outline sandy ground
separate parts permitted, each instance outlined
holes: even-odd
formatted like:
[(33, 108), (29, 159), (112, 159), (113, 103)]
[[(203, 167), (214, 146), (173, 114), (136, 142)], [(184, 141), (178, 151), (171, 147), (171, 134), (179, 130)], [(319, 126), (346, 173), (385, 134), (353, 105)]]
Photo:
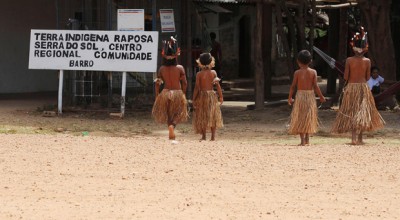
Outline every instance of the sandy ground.
[(218, 131), (217, 142), (199, 141), (200, 136), (193, 134), (190, 123), (177, 126), (177, 145), (168, 140), (166, 127), (155, 124), (151, 119), (149, 110), (134, 111), (128, 112), (124, 120), (110, 119), (106, 113), (90, 112), (66, 113), (58, 117), (41, 117), (41, 108), (52, 100), (0, 100), (0, 167), (1, 171), (0, 186), (0, 219), (364, 219), (400, 219), (400, 166), (399, 113), (387, 111), (381, 112), (387, 123), (385, 129), (365, 135), (366, 146), (349, 146), (350, 135), (333, 135), (328, 132), (336, 113), (334, 110), (320, 110), (322, 130), (311, 138), (311, 146), (298, 146), (299, 137), (286, 135), (285, 128), (290, 112), (289, 106), (265, 108), (261, 111), (247, 111), (242, 103), (226, 102), (223, 106), (225, 128)]

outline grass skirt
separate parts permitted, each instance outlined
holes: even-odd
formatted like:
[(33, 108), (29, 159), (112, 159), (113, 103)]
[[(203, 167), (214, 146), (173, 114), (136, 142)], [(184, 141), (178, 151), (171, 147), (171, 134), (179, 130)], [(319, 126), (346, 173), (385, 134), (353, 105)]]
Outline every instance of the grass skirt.
[(195, 100), (194, 106), (196, 106), (195, 110), (193, 114), (193, 126), (196, 134), (200, 134), (204, 131), (210, 130), (211, 127), (219, 128), (223, 127), (223, 121), (221, 112), (220, 107), (216, 93), (213, 91), (200, 91), (196, 101)]
[(317, 132), (318, 128), (318, 113), (314, 90), (298, 90), (296, 94), (295, 100), (291, 114), (290, 118), (290, 122), (288, 132), (290, 134), (297, 134), (306, 133), (311, 134)]
[(365, 83), (350, 83), (343, 89), (343, 96), (342, 101), (337, 114), (336, 119), (333, 125), (332, 132), (337, 133), (342, 133), (354, 130), (358, 133), (362, 131), (372, 131), (383, 127), (385, 123), (383, 119), (376, 108), (374, 98), (367, 84)]
[(173, 124), (174, 125), (178, 124), (178, 123), (187, 121), (188, 116), (187, 101), (184, 94), (182, 90), (173, 90), (163, 89), (161, 93), (157, 97), (153, 106), (152, 115), (156, 122), (161, 123), (166, 123), (169, 125)]

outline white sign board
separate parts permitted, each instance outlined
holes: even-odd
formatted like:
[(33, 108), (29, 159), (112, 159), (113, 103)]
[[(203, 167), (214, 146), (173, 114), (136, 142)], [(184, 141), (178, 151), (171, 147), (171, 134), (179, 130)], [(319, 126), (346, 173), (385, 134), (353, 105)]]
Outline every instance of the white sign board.
[(144, 31), (145, 22), (144, 15), (144, 9), (118, 9), (118, 15), (117, 22), (118, 30), (123, 31)]
[(157, 72), (158, 41), (158, 32), (154, 31), (137, 31), (133, 32), (121, 31), (83, 31), (61, 30), (31, 30), (30, 48), (29, 57), (29, 69), (45, 69), (68, 70), (91, 70), (100, 71)]
[(161, 27), (162, 32), (175, 32), (174, 14), (173, 9), (160, 9), (160, 13)]

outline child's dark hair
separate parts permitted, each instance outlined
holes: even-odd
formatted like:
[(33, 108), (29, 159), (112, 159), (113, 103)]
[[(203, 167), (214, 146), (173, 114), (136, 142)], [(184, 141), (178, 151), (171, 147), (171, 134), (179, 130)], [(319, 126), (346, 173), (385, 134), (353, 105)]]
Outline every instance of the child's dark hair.
[(372, 66), (371, 68), (371, 72), (375, 71), (373, 70), (380, 71), (380, 69), (376, 66)]
[(212, 32), (210, 34), (211, 41), (212, 40), (216, 39), (216, 33)]
[(169, 59), (163, 58), (162, 61), (162, 65), (167, 66), (176, 66), (177, 64), (177, 60), (175, 59)]
[(298, 53), (297, 60), (301, 63), (306, 65), (310, 63), (312, 60), (311, 53), (307, 50), (303, 50)]

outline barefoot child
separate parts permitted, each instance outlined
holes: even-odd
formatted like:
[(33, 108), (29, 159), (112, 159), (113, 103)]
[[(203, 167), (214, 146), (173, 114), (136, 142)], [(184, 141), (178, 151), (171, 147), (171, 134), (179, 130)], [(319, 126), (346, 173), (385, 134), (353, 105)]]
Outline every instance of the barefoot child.
[(360, 32), (355, 35), (350, 43), (355, 55), (346, 59), (344, 79), (348, 83), (343, 90), (343, 98), (335, 121), (333, 125), (332, 132), (341, 133), (352, 131), (352, 145), (363, 144), (363, 140), (362, 135), (363, 131), (370, 131), (375, 130), (384, 126), (384, 121), (376, 108), (373, 96), (366, 81), (370, 78), (370, 73), (371, 61), (363, 55), (368, 51), (367, 34), (361, 26)]
[[(213, 69), (215, 61), (214, 60), (210, 53), (202, 53), (197, 61), (198, 64), (201, 69), (201, 71), (197, 73), (196, 78), (196, 82), (193, 97), (193, 105), (195, 109), (193, 120), (193, 124), (196, 134), (202, 134), (201, 140), (206, 140), (206, 132), (209, 128), (211, 131), (211, 141), (215, 140), (216, 129), (223, 127), (223, 121), (220, 106), (223, 102), (222, 91), (219, 82), (220, 79), (217, 77), (217, 73)], [(213, 89), (214, 85), (217, 88), (218, 96), (217, 95)], [(220, 104), (218, 102), (218, 98), (219, 96), (219, 100)]]
[[(161, 123), (166, 123), (168, 126), (170, 140), (175, 140), (175, 135), (174, 130), (176, 125), (181, 122), (185, 122), (188, 117), (186, 94), (187, 82), (185, 72), (183, 66), (177, 64), (177, 57), (181, 54), (175, 39), (171, 37), (170, 41), (164, 41), (164, 47), (162, 51), (163, 63), (159, 69), (157, 78), (155, 81), (155, 91), (156, 99), (152, 110), (152, 114), (156, 122)], [(160, 88), (161, 84), (165, 85), (160, 95)]]
[[(309, 145), (309, 134), (317, 132), (318, 124), (317, 106), (315, 98), (315, 91), (320, 98), (320, 102), (326, 102), (317, 83), (317, 71), (309, 67), (312, 60), (310, 52), (306, 50), (303, 50), (298, 53), (297, 63), (300, 68), (299, 70), (295, 71), (293, 81), (289, 91), (288, 104), (290, 105), (294, 104), (291, 115), (289, 130), (289, 134), (299, 134), (301, 139), (300, 146)], [(297, 89), (295, 102), (292, 98), (295, 88)]]

